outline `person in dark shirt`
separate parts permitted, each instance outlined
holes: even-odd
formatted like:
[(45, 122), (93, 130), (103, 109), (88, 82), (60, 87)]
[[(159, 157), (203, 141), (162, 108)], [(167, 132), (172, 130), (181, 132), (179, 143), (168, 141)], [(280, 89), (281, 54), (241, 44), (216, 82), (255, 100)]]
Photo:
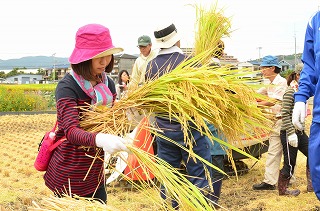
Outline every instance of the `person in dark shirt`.
[[(208, 189), (208, 181), (206, 177), (206, 173), (202, 162), (198, 160), (195, 163), (194, 159), (190, 159), (189, 153), (173, 143), (161, 137), (164, 136), (187, 148), (189, 148), (184, 141), (184, 134), (182, 129), (182, 125), (173, 119), (170, 120), (162, 114), (155, 117), (156, 126), (163, 131), (161, 135), (156, 137), (157, 149), (158, 157), (169, 163), (169, 164), (175, 168), (180, 169), (182, 160), (186, 166), (186, 170), (188, 174), (190, 182), (203, 190)], [(154, 80), (163, 75), (172, 71), (182, 62), (187, 59), (180, 48), (180, 37), (174, 24), (172, 24), (153, 32), (157, 43), (156, 44), (160, 49), (158, 55), (147, 64), (146, 81), (150, 80)], [(198, 155), (209, 162), (211, 162), (210, 146), (208, 137), (201, 135), (199, 131), (193, 127), (193, 124), (190, 123), (189, 131), (194, 140), (193, 151)], [(163, 199), (167, 199), (165, 187), (161, 186), (160, 194)], [(172, 207), (179, 210), (179, 203), (173, 200), (172, 203)], [(209, 195), (207, 199), (211, 199)]]
[(126, 70), (121, 70), (118, 75), (118, 84), (116, 84), (117, 100), (120, 100), (126, 93), (128, 89), (128, 85), (130, 80), (130, 76), (128, 71)]
[(298, 91), (298, 83), (300, 76), (301, 69), (297, 68), (296, 71), (291, 73), (287, 78), (287, 82), (288, 88), (287, 88), (283, 97), (281, 113), (282, 117), (282, 123), (281, 128), (280, 135), (283, 151), (284, 160), (282, 169), (280, 171), (278, 182), (278, 187), (279, 195), (290, 195), (297, 196), (301, 193), (299, 189), (295, 189), (291, 190), (287, 189), (289, 181), (293, 174), (295, 169), (298, 150), (302, 153), (307, 157), (306, 164), (307, 191), (312, 193), (313, 189), (311, 182), (308, 158), (308, 150), (309, 138), (303, 129), (302, 131), (295, 130), (294, 126), (292, 123), (292, 113), (294, 105), (294, 93)]
[[(106, 74), (106, 72), (112, 72), (114, 60), (113, 54), (123, 51), (124, 50), (113, 46), (109, 29), (104, 26), (97, 24), (89, 24), (79, 28), (76, 34), (76, 40), (75, 47), (69, 59), (72, 69), (58, 84), (55, 93), (56, 101), (58, 128), (56, 135), (56, 140), (66, 136), (66, 140), (55, 149), (44, 177), (46, 186), (56, 195), (60, 197), (64, 194), (71, 195), (77, 195), (83, 197), (90, 197), (100, 199), (103, 203), (107, 200), (104, 178), (104, 163), (100, 159), (92, 160), (96, 156), (104, 157), (103, 151), (112, 154), (118, 151), (127, 151), (127, 140), (111, 134), (87, 132), (80, 127), (81, 110), (78, 107), (92, 104), (99, 105), (112, 106), (115, 100), (116, 94), (115, 84)], [(96, 147), (104, 148), (98, 151)]]

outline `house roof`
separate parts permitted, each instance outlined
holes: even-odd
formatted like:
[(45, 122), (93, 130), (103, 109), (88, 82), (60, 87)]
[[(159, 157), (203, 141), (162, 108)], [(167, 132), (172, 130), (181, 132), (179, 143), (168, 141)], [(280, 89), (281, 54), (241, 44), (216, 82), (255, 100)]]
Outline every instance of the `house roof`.
[(23, 73), (25, 74), (20, 74), (12, 76), (9, 76), (5, 78), (7, 79), (19, 77), (28, 76), (37, 76), (42, 77), (42, 75), (40, 74), (33, 74)]
[(249, 66), (253, 66), (253, 64), (249, 62), (240, 62), (242, 63), (238, 63), (238, 67)]
[(290, 66), (294, 66), (295, 65), (295, 61), (293, 60), (282, 60), (278, 63), (282, 65), (283, 66), (287, 66), (285, 65)]
[(261, 62), (256, 60), (251, 60), (253, 61), (248, 61), (248, 63), (252, 63), (251, 64), (260, 66)]
[(133, 55), (122, 53), (124, 54), (118, 54), (114, 55), (115, 58), (119, 58), (130, 59), (135, 59), (139, 57)]
[[(71, 66), (68, 62), (68, 64), (55, 64), (54, 68), (55, 66), (55, 69), (59, 68), (60, 69), (67, 69)], [(53, 65), (52, 68), (53, 70)]]

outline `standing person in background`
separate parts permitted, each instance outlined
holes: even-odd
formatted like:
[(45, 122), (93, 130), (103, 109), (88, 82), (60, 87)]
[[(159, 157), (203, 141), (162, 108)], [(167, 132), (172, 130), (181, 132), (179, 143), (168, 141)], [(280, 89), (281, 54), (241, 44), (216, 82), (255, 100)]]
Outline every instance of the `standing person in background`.
[(224, 52), (224, 47), (225, 49), (224, 43), (221, 39), (218, 43), (217, 48), (213, 54), (210, 62), (210, 66), (215, 66), (220, 67), (221, 65), (220, 58), (223, 56)]
[[(143, 35), (139, 37), (137, 41), (138, 43), (137, 47), (138, 47), (140, 51), (140, 55), (139, 56), (135, 61), (134, 65), (133, 66), (132, 73), (130, 81), (129, 86), (128, 85), (129, 90), (134, 90), (138, 88), (140, 86), (144, 84), (147, 65), (152, 59), (156, 57), (158, 51), (154, 50), (152, 50), (152, 44), (151, 39), (148, 35)], [(132, 125), (132, 129), (141, 121), (144, 116), (144, 114), (140, 113), (135, 116), (135, 121)], [(153, 124), (154, 120), (151, 116), (149, 119), (149, 123)], [(153, 146), (155, 150), (156, 148), (156, 144), (154, 141)]]
[(125, 95), (125, 94), (128, 89), (128, 85), (130, 78), (129, 74), (127, 70), (121, 70), (118, 75), (118, 82), (116, 86), (117, 96), (117, 100), (120, 100), (123, 95)]
[[(154, 32), (157, 44), (160, 48), (159, 54), (151, 61), (149, 63), (147, 67), (146, 80), (154, 80), (163, 75), (170, 72), (178, 66), (182, 62), (187, 59), (180, 48), (180, 37), (174, 24), (170, 24), (160, 28)], [(169, 163), (172, 167), (179, 169), (182, 161), (184, 162), (191, 183), (205, 191), (209, 189), (209, 184), (203, 164), (198, 160), (190, 159), (189, 153), (173, 143), (157, 135), (156, 137), (158, 157)], [(183, 147), (190, 148), (186, 144), (181, 124), (176, 121), (172, 118), (170, 119), (163, 114), (155, 114), (155, 125), (162, 131), (160, 136), (164, 136), (183, 146)], [(208, 138), (202, 135), (197, 129), (193, 128), (193, 125), (190, 121), (189, 135), (194, 139), (193, 151), (207, 161), (211, 162), (210, 147)], [(162, 198), (165, 199), (167, 198), (165, 186), (161, 185), (160, 192)], [(179, 210), (179, 205), (177, 201), (172, 201), (172, 207)], [(208, 198), (212, 200), (212, 194), (209, 194)]]
[(107, 76), (106, 72), (111, 72), (113, 68), (114, 60), (113, 54), (123, 51), (123, 49), (115, 47), (112, 42), (109, 29), (99, 24), (89, 24), (79, 28), (76, 34), (76, 40), (75, 47), (69, 59), (72, 69), (57, 85), (55, 96), (56, 100), (58, 129), (55, 140), (60, 140), (63, 136), (67, 139), (56, 148), (53, 153), (48, 167), (44, 177), (46, 186), (56, 195), (60, 197), (64, 194), (95, 198), (105, 202), (107, 198), (104, 179), (104, 162), (99, 159), (92, 159), (92, 157), (99, 156), (103, 159), (104, 155), (102, 150), (97, 154), (97, 147), (103, 148), (105, 152), (112, 154), (118, 151), (128, 150), (126, 146), (129, 143), (124, 139), (111, 134), (87, 132), (80, 127), (80, 121), (83, 111), (79, 109), (79, 106), (87, 106), (88, 104), (103, 105), (110, 107), (113, 105), (116, 92), (113, 80)]
[[(224, 171), (224, 159), (227, 153), (226, 154), (225, 148), (221, 146), (221, 145), (218, 141), (214, 140), (210, 141), (209, 142), (211, 155), (212, 157), (212, 164), (218, 168), (222, 171)], [(213, 195), (213, 200), (216, 205), (216, 209), (218, 206), (218, 202), (221, 194), (222, 184), (224, 176), (224, 174), (219, 171), (215, 169), (212, 169), (212, 179), (214, 192)], [(224, 41), (220, 40), (215, 51), (212, 56), (210, 66), (217, 67), (221, 67), (220, 59), (222, 56), (224, 52)], [(212, 124), (208, 124), (208, 129), (209, 127), (210, 131), (214, 137), (224, 141), (226, 142), (227, 141), (223, 136), (219, 134), (217, 129)]]
[(270, 55), (263, 57), (260, 66), (264, 79), (266, 79), (266, 86), (257, 91), (262, 94), (267, 94), (268, 97), (273, 99), (273, 101), (259, 101), (258, 105), (270, 109), (276, 121), (271, 132), (269, 139), (269, 143), (268, 152), (266, 160), (265, 169), (264, 179), (262, 183), (253, 185), (253, 190), (275, 190), (279, 175), (279, 169), (282, 156), (282, 147), (280, 137), (280, 131), (282, 122), (281, 111), (283, 96), (287, 87), (287, 83), (286, 79), (280, 76), (281, 67), (278, 63), (278, 58), (274, 56)]
[(306, 168), (307, 186), (307, 192), (313, 192), (312, 187), (310, 179), (309, 171), (308, 158), (308, 137), (304, 131), (296, 131), (292, 123), (292, 112), (294, 105), (294, 94), (298, 89), (298, 83), (301, 69), (296, 69), (296, 71), (292, 73), (288, 76), (287, 83), (288, 87), (283, 97), (282, 111), (281, 109), (283, 123), (282, 124), (280, 134), (282, 146), (283, 147), (284, 163), (283, 167), (280, 171), (278, 182), (279, 195), (291, 195), (296, 196), (300, 194), (300, 190), (297, 189), (293, 190), (289, 190), (287, 189), (289, 181), (293, 174), (296, 163), (297, 155), (298, 150), (302, 152), (307, 158)]
[(132, 76), (130, 82), (130, 88), (135, 88), (145, 82), (145, 76), (147, 64), (154, 58), (155, 58), (157, 54), (157, 50), (152, 50), (152, 44), (151, 39), (148, 35), (143, 35), (138, 38), (138, 47), (140, 51), (140, 55), (139, 56), (136, 60), (133, 67), (132, 72)]
[(292, 122), (296, 129), (302, 131), (304, 130), (304, 126), (307, 109), (306, 103), (310, 97), (314, 96), (313, 103), (313, 115), (310, 133), (308, 151), (310, 172), (312, 180), (312, 186), (317, 197), (320, 201), (320, 154), (319, 156), (320, 148), (320, 86), (319, 82), (320, 70), (320, 60), (319, 56), (320, 48), (319, 46), (320, 42), (320, 12), (316, 12), (311, 18), (307, 26), (305, 35), (304, 48), (302, 56), (303, 68), (301, 72), (299, 83), (299, 90), (294, 95), (295, 99), (295, 103), (292, 116)]
[[(212, 157), (212, 164), (218, 168), (222, 171), (224, 171), (224, 159), (227, 153), (226, 152), (226, 148), (221, 146), (221, 145), (218, 141), (214, 140), (211, 141), (213, 142), (209, 141), (210, 148), (210, 152)], [(220, 198), (222, 186), (223, 178), (224, 178), (224, 174), (216, 169), (212, 169), (212, 182), (214, 192), (212, 198), (216, 208), (218, 208), (218, 202)], [(223, 136), (219, 134), (217, 129), (211, 124), (207, 124), (210, 131), (214, 137), (224, 141), (227, 142), (227, 140)]]

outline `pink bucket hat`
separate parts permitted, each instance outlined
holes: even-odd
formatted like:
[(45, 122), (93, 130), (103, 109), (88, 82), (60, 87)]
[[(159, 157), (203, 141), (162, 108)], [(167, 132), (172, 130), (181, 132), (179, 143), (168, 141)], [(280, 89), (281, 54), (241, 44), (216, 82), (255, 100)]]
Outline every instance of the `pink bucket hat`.
[(77, 64), (94, 58), (98, 58), (117, 53), (122, 52), (124, 48), (115, 47), (112, 42), (112, 40), (109, 29), (99, 24), (89, 24), (79, 28), (76, 34), (76, 41), (74, 50), (69, 58), (69, 62), (72, 64)]

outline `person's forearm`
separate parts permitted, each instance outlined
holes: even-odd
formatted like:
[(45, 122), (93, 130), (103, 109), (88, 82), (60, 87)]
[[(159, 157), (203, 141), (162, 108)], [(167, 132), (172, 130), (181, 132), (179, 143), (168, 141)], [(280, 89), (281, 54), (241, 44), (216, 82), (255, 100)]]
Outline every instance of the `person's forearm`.
[(268, 101), (260, 101), (259, 100), (258, 105), (263, 106), (272, 106), (276, 104)]

